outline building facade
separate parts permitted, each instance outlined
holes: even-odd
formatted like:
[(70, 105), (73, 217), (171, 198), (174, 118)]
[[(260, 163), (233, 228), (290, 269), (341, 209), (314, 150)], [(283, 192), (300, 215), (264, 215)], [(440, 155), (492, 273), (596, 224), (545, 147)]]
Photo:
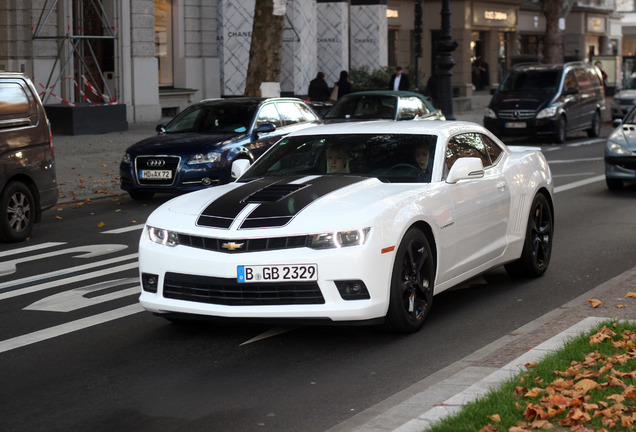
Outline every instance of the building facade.
[[(9, 0), (0, 4), (0, 69), (23, 72), (32, 77), (46, 104), (102, 104), (125, 103), (128, 122), (155, 122), (175, 114), (191, 103), (206, 98), (239, 96), (243, 94), (248, 63), (255, 0), (132, 0), (128, 2), (113, 0), (60, 0), (56, 2)], [(441, 33), (441, 0), (422, 0), (422, 53), (415, 57), (415, 0), (273, 0), (275, 5), (285, 7), (280, 93), (305, 97), (310, 80), (320, 71), (324, 72), (331, 86), (338, 78), (340, 71), (365, 66), (370, 70), (399, 65), (405, 67), (417, 65), (419, 78), (410, 80), (420, 90), (435, 68), (437, 55), (435, 47)], [(452, 55), (456, 63), (452, 70), (455, 97), (470, 97), (474, 91), (494, 87), (513, 64), (523, 61), (541, 61), (545, 23), (539, 0), (512, 0), (490, 1), (450, 0), (452, 37), (458, 44)], [(580, 0), (562, 24), (565, 32), (564, 50), (567, 60), (591, 60), (600, 55), (620, 55), (622, 51), (621, 14), (614, 12), (615, 0)]]

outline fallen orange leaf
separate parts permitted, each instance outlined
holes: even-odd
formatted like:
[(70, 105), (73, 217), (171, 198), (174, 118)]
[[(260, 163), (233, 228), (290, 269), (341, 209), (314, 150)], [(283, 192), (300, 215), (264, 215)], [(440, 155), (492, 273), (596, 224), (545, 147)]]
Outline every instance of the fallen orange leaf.
[(628, 292), (625, 297), (629, 297), (636, 298), (636, 292)]
[(598, 383), (590, 379), (583, 379), (575, 384), (574, 387), (576, 389), (582, 390), (586, 393), (593, 389), (597, 388), (598, 387)]
[(593, 308), (597, 308), (599, 306), (603, 304), (603, 302), (597, 299), (587, 299), (587, 301)]
[(501, 418), (499, 414), (494, 414), (490, 416), (489, 415), (489, 419), (497, 423), (499, 423), (501, 422)]
[(104, 222), (100, 222), (96, 225), (100, 228), (102, 227), (106, 225), (105, 224)]

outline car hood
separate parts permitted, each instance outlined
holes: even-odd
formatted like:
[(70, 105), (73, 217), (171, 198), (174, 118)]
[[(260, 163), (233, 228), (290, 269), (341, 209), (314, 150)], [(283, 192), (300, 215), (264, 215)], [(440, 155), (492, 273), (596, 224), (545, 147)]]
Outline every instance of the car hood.
[(231, 140), (233, 141), (239, 139), (245, 135), (239, 135), (230, 133), (226, 134), (211, 134), (189, 133), (170, 133), (166, 134), (161, 134), (145, 139), (134, 144), (127, 149), (128, 153), (136, 155), (143, 154), (187, 154), (194, 151), (201, 151), (201, 149), (216, 146)]
[(636, 125), (630, 124), (625, 124), (617, 127), (611, 134), (611, 135), (607, 138), (615, 142), (632, 151), (636, 151)]
[(550, 92), (501, 92), (497, 91), (493, 96), (489, 105), (490, 108), (496, 111), (505, 110), (513, 110), (517, 109), (522, 110), (540, 110), (544, 108), (550, 103), (553, 98), (554, 94)]
[(282, 227), (291, 232), (304, 233), (336, 229), (356, 229), (371, 225), (375, 217), (384, 212), (399, 211), (401, 202), (409, 201), (406, 195), (421, 196), (432, 184), (387, 184), (375, 178), (352, 176), (299, 176), (293, 177), (260, 179), (245, 183), (239, 182), (218, 186), (178, 197), (167, 203), (151, 215), (147, 223), (154, 226), (168, 226), (172, 229), (187, 232), (214, 229), (223, 231), (225, 236), (237, 231), (240, 236), (257, 237), (267, 235), (269, 230), (279, 231)]

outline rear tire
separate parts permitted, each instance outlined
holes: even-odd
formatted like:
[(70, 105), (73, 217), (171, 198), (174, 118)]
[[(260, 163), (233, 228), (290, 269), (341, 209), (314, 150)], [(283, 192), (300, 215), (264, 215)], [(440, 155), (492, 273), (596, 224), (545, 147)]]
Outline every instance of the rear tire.
[(397, 251), (393, 268), (390, 290), (389, 306), (385, 321), (388, 328), (392, 331), (402, 333), (412, 333), (418, 331), (423, 325), (432, 305), (434, 286), (433, 288), (435, 267), (433, 257), (427, 237), (418, 229), (410, 229), (405, 235)]
[(520, 259), (506, 265), (505, 268), (509, 275), (516, 277), (538, 277), (543, 275), (548, 267), (551, 256), (552, 241), (553, 235), (553, 219), (552, 210), (546, 197), (542, 194), (537, 194), (534, 199), (530, 210), (523, 249)]
[(32, 193), (28, 186), (23, 183), (16, 181), (9, 183), (0, 196), (0, 241), (9, 243), (24, 241), (30, 234), (35, 222), (36, 207), (34, 198)]
[(596, 111), (592, 120), (591, 128), (587, 130), (587, 133), (588, 137), (594, 138), (599, 136), (600, 135), (601, 123), (601, 117), (600, 112)]
[(567, 121), (565, 117), (561, 116), (557, 125), (557, 128), (555, 134), (556, 141), (561, 144), (566, 142), (567, 138)]

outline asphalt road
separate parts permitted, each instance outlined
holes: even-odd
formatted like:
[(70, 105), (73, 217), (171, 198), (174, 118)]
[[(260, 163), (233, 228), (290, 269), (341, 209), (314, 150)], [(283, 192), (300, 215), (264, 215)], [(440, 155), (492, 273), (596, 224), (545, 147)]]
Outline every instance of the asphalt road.
[(542, 279), (530, 281), (511, 280), (503, 270), (490, 271), (471, 286), (438, 295), (423, 331), (409, 336), (391, 334), (375, 327), (289, 327), (208, 323), (180, 326), (140, 311), (136, 303), (136, 245), (141, 224), (160, 200), (144, 206), (125, 197), (98, 200), (47, 212), (30, 243), (0, 248), (0, 430), (13, 431), (297, 431), (324, 431), (334, 427), (525, 324), (636, 265), (636, 230), (632, 229), (636, 210), (636, 187), (610, 193), (603, 182), (602, 141), (580, 136), (563, 145), (540, 143), (550, 163), (556, 183), (555, 238), (551, 267)]

